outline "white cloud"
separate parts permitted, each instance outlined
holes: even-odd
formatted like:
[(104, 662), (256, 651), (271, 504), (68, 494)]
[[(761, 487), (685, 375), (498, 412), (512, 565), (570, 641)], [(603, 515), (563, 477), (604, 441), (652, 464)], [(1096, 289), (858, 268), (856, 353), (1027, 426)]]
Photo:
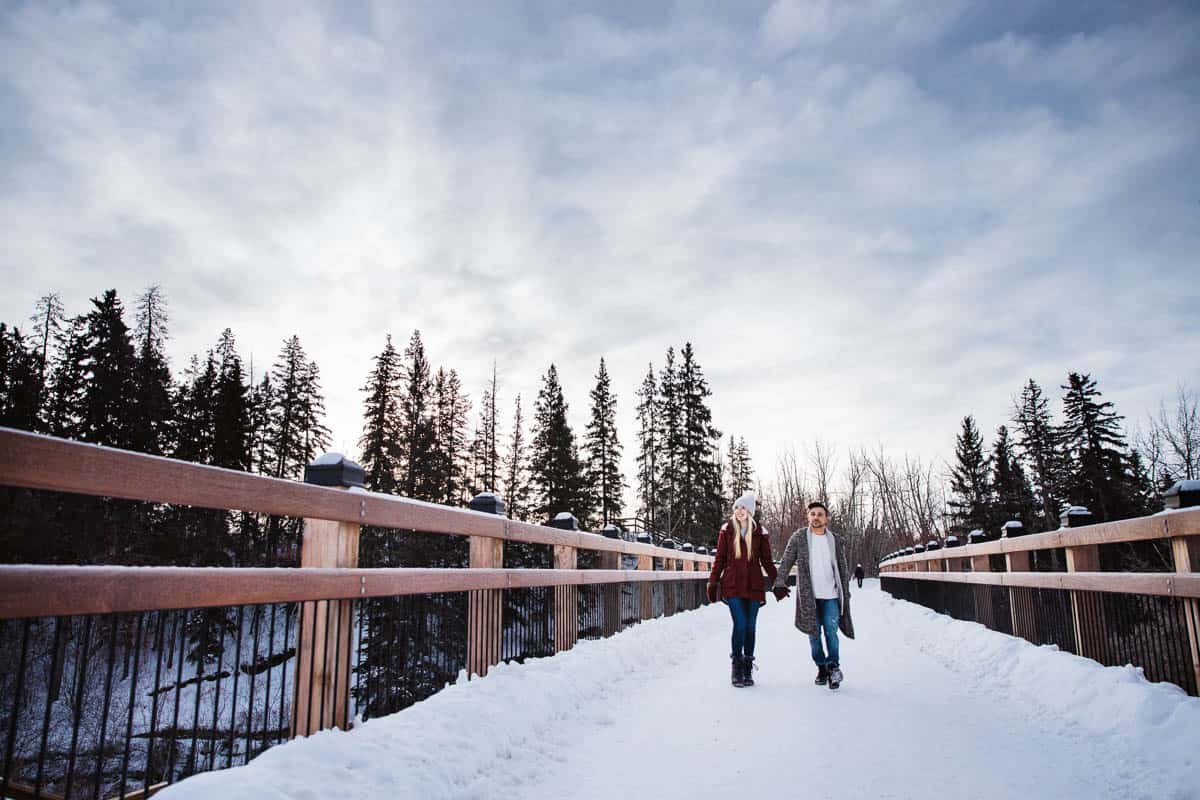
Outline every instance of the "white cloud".
[[(496, 357), (505, 407), (521, 391), (529, 409), (546, 365), (557, 361), (580, 428), (595, 367), (603, 354), (615, 379), (630, 460), (634, 393), (648, 363), (690, 339), (712, 379), (717, 426), (746, 437), (764, 473), (783, 444), (813, 439), (907, 449), (933, 459), (949, 453), (959, 417), (974, 412), (985, 429), (1005, 421), (1011, 396), (1032, 376), (1053, 396), (1067, 369), (1093, 371), (1124, 413), (1135, 416), (1192, 374), (1160, 342), (1200, 352), (1197, 291), (1187, 279), (1197, 242), (1195, 60), (1161, 19), (1052, 38), (1009, 30), (962, 31), (966, 4), (780, 2), (741, 24), (685, 11), (636, 27), (600, 13), (514, 12), (505, 4), (435, 10), (381, 5), (359, 19), (331, 17), (315, 5), (248, 6), (185, 17), (151, 17), (103, 6), (24, 5), (0, 16), (0, 113), (17, 123), (0, 137), (0, 269), (9, 288), (0, 299), (0, 319), (21, 322), (43, 291), (61, 290), (72, 312), (112, 285), (129, 301), (146, 284), (162, 282), (172, 303), (177, 366), (231, 326), (261, 372), (285, 337), (297, 332), (322, 369), (335, 446), (352, 452), (359, 432), (360, 385), (387, 331), (401, 345), (420, 327), (434, 362), (458, 368), (476, 399)], [(1171, 30), (1194, 29), (1197, 15), (1182, 15)]]

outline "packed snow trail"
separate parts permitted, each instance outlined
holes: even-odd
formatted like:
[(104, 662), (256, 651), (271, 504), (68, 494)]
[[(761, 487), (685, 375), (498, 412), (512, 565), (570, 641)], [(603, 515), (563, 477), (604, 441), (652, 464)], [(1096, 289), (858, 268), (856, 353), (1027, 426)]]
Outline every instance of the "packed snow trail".
[(843, 687), (836, 691), (814, 685), (807, 639), (792, 627), (793, 601), (769, 602), (759, 615), (756, 686), (742, 689), (729, 686), (729, 616), (723, 604), (642, 624), (605, 641), (585, 642), (556, 657), (496, 668), (485, 680), (463, 681), (398, 714), (368, 722), (352, 733), (330, 731), (274, 748), (245, 767), (195, 776), (159, 795), (165, 800), (267, 798), (573, 798), (578, 799), (779, 797), (834, 798), (1107, 798), (1200, 799), (1200, 701), (1167, 684), (1148, 684), (1134, 668), (1109, 668), (895, 601), (870, 581), (853, 597), (857, 641), (842, 640)]

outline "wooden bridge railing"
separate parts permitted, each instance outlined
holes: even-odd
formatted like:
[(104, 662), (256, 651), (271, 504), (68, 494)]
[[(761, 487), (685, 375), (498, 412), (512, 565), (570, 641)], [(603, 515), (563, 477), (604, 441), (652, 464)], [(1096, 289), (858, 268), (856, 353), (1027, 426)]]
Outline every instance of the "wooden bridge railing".
[[(526, 523), (491, 514), (345, 488), (316, 486), (0, 428), (0, 486), (305, 518), (299, 568), (244, 568), (0, 565), (0, 656), (11, 675), (0, 703), (0, 796), (56, 797), (64, 790), (125, 797), (129, 783), (145, 793), (194, 772), (248, 759), (279, 738), (350, 725), (352, 705), (368, 717), (411, 703), (460, 671), (481, 676), (501, 661), (568, 650), (583, 636), (610, 636), (630, 623), (701, 606), (711, 556), (577, 531)], [(470, 537), (467, 569), (359, 568), (357, 543), (362, 525)], [(84, 706), (96, 706), (102, 720), (93, 773), (85, 777), (75, 760)], [(551, 546), (554, 569), (505, 569), (505, 541)], [(214, 673), (204, 674), (212, 656), (195, 655), (195, 674), (184, 677), (185, 642), (218, 656)], [(126, 715), (122, 760), (104, 734), (118, 712)], [(73, 727), (69, 757), (48, 751), (47, 740), (64, 741), (62, 726)], [(119, 683), (129, 695), (127, 707), (114, 705), (114, 666), (124, 655)], [(175, 692), (171, 724), (159, 718), (158, 696)], [(599, 552), (599, 569), (577, 569), (579, 550)], [(185, 688), (194, 704), (188, 731), (180, 717)], [(139, 666), (142, 658), (156, 658), (153, 682)], [(98, 660), (107, 677), (89, 676), (89, 663)], [(249, 684), (249, 700), (238, 695), (241, 674)], [(272, 676), (277, 676), (278, 708), (272, 709)], [(169, 731), (169, 754), (154, 744)], [(267, 682), (265, 700), (254, 684), (257, 675)], [(187, 759), (175, 747), (190, 739)], [(131, 750), (145, 762), (130, 768)], [(209, 734), (201, 727), (212, 713)], [(147, 710), (139, 692), (152, 698)], [(135, 731), (136, 715), (146, 730)]]
[[(1150, 679), (1174, 682), (1194, 696), (1200, 691), (1200, 507), (1169, 509), (1147, 517), (1067, 528), (1079, 517), (1063, 513), (1063, 528), (1053, 532), (1005, 537), (961, 546), (938, 546), (934, 549), (888, 557), (880, 565), (881, 586), (895, 596), (1041, 644), (1050, 644), (1108, 665), (1134, 664), (1143, 668)], [(1101, 571), (1101, 548), (1137, 542), (1157, 542), (1169, 546), (1174, 572), (1131, 572)], [(1066, 558), (1048, 558), (1053, 552)], [(1054, 571), (1031, 568), (1048, 566)]]

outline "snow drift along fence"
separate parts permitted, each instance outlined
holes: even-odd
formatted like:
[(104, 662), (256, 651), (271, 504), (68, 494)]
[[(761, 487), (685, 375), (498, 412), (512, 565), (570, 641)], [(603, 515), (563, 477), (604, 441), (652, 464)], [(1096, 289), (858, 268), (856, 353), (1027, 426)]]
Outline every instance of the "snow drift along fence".
[[(460, 676), (481, 676), (499, 662), (517, 662), (569, 649), (581, 638), (607, 637), (635, 623), (704, 605), (703, 585), (712, 557), (586, 533), (513, 521), (495, 515), (353, 490), (322, 487), (99, 447), (0, 428), (0, 486), (305, 518), (299, 568), (246, 568), (0, 565), (0, 797), (144, 797), (194, 772), (241, 764), (286, 738), (394, 712), (430, 695)], [(362, 525), (375, 535), (414, 530), (465, 541), (461, 568), (358, 568), (358, 546)], [(552, 568), (504, 568), (507, 551), (515, 557)], [(596, 568), (578, 569), (580, 550)]]
[[(1076, 527), (894, 557), (880, 564), (881, 586), (893, 596), (1039, 644), (1053, 644), (1064, 650), (1112, 666), (1131, 664), (1141, 667), (1149, 680), (1173, 682), (1192, 695), (1200, 694), (1200, 508), (1183, 508), (1134, 519)], [(1104, 571), (1103, 565), (1120, 566), (1119, 561), (1105, 555), (1105, 549), (1134, 542), (1168, 553), (1174, 572), (1138, 572)]]

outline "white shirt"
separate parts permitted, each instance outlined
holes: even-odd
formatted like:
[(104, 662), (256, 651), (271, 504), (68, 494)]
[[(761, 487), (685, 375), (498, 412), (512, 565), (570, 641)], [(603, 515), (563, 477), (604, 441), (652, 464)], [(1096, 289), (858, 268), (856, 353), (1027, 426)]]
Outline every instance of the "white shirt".
[(828, 534), (820, 535), (813, 533), (811, 550), (809, 554), (810, 570), (815, 599), (835, 599), (840, 598), (833, 566)]

